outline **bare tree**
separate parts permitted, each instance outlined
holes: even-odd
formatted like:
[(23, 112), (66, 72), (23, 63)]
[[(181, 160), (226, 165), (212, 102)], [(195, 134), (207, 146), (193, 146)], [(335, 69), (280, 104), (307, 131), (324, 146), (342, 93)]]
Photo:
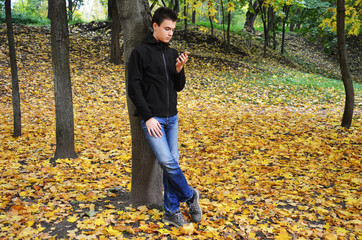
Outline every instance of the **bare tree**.
[(18, 73), (16, 56), (15, 47), (14, 35), (12, 23), (11, 8), (11, 0), (5, 0), (6, 24), (7, 22), (7, 31), (9, 47), (10, 62), (11, 66), (12, 82), (12, 98), (13, 108), (14, 130), (14, 134), (13, 132), (14, 137), (22, 136), (21, 135), (21, 118), (20, 99), (19, 86)]
[[(154, 155), (145, 137), (138, 118), (133, 116), (135, 107), (129, 98), (127, 92), (127, 102), (131, 128), (132, 142), (132, 173), (131, 202), (135, 205), (151, 204), (162, 205), (162, 171), (158, 164)], [(150, 32), (151, 28), (149, 4), (147, 0), (117, 0), (118, 14), (119, 12), (124, 39), (124, 54), (126, 73), (126, 84), (128, 87), (128, 72), (127, 70), (129, 58), (132, 50), (143, 41)]]
[(56, 149), (54, 159), (63, 158), (76, 158), (77, 156), (74, 146), (74, 123), (73, 108), (72, 95), (69, 60), (69, 35), (66, 10), (66, 5), (65, 0), (49, 0), (50, 15), (51, 23), (51, 40), (52, 62), (54, 77), (54, 81), (56, 120)]
[(338, 51), (340, 67), (344, 86), (346, 95), (344, 112), (341, 126), (346, 128), (350, 128), (352, 124), (353, 113), (354, 107), (354, 90), (353, 86), (352, 77), (349, 68), (347, 55), (346, 51), (345, 28), (345, 0), (337, 0), (337, 29), (338, 47)]

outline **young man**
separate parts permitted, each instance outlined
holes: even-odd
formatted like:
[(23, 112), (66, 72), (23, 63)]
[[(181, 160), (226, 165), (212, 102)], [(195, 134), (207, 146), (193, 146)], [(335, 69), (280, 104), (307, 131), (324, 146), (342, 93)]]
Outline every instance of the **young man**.
[(169, 8), (161, 7), (155, 11), (152, 20), (153, 33), (146, 39), (144, 43), (133, 50), (130, 57), (128, 69), (128, 93), (130, 98), (136, 107), (135, 116), (139, 116), (142, 128), (144, 129), (145, 135), (163, 171), (164, 197), (164, 205), (165, 213), (162, 220), (178, 227), (187, 224), (179, 208), (181, 202), (187, 202), (191, 219), (196, 222), (202, 221), (202, 212), (199, 202), (199, 192), (195, 189), (189, 186), (182, 171), (179, 166), (178, 137), (177, 92), (183, 90), (185, 83), (184, 64), (188, 61), (188, 56), (184, 53), (179, 56), (178, 51), (168, 46), (173, 34), (176, 26), (177, 14)]

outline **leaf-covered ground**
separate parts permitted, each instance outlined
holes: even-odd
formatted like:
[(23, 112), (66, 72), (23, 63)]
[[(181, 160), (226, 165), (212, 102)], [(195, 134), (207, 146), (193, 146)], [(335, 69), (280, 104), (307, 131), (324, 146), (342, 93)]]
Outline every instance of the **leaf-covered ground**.
[[(49, 36), (48, 28), (15, 27), (21, 94), (23, 135), (15, 140), (12, 136), (11, 82), (5, 26), (0, 24), (0, 103), (2, 111), (0, 122), (0, 192), (0, 239), (227, 239), (362, 239), (361, 204), (361, 158), (362, 152), (361, 85), (355, 84), (356, 104), (353, 126), (349, 131), (339, 127), (343, 111), (344, 91), (341, 82), (293, 70), (293, 63), (284, 59), (261, 58), (236, 47), (227, 55), (213, 44), (201, 44), (197, 41), (186, 43), (179, 38), (172, 44), (181, 50), (186, 48), (192, 53), (187, 68), (188, 83), (179, 100), (180, 127), (180, 163), (190, 184), (200, 189), (204, 214), (202, 222), (179, 230), (161, 223), (162, 210), (144, 207), (133, 208), (129, 203), (131, 160), (131, 143), (125, 94), (124, 67), (108, 64), (109, 37), (103, 33), (82, 34), (78, 28), (72, 28), (71, 45), (71, 64), (74, 100), (76, 148), (80, 158), (58, 160), (55, 167), (49, 161), (55, 150), (55, 117)], [(200, 33), (197, 37), (206, 37)]]

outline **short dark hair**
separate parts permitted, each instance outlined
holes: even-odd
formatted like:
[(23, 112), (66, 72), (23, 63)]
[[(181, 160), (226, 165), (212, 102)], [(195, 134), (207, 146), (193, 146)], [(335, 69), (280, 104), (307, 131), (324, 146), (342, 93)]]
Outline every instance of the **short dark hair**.
[(159, 26), (160, 26), (163, 21), (167, 19), (168, 20), (177, 21), (178, 17), (176, 12), (169, 8), (165, 7), (159, 7), (154, 13), (152, 19), (152, 24), (155, 23)]

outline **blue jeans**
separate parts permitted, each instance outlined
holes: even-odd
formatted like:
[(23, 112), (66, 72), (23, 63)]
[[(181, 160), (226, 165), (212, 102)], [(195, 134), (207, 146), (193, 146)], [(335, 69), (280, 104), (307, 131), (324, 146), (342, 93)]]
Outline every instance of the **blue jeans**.
[(169, 215), (179, 211), (180, 202), (185, 202), (191, 199), (193, 195), (193, 190), (188, 184), (184, 175), (179, 165), (178, 138), (178, 115), (166, 118), (158, 117), (153, 117), (161, 124), (163, 136), (160, 139), (149, 135), (144, 119), (141, 119), (141, 125), (144, 130), (146, 138), (148, 141), (157, 159), (157, 160), (163, 171), (164, 197), (164, 202), (165, 214)]

